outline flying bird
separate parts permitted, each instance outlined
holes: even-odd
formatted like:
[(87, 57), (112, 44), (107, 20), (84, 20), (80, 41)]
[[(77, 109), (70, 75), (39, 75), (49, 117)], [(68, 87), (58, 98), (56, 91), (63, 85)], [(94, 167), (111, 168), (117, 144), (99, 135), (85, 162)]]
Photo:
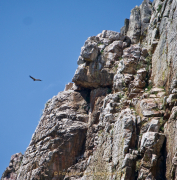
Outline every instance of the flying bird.
[(37, 79), (33, 78), (35, 77), (30, 76), (28, 76), (34, 80), (32, 81), (43, 81), (39, 79)]

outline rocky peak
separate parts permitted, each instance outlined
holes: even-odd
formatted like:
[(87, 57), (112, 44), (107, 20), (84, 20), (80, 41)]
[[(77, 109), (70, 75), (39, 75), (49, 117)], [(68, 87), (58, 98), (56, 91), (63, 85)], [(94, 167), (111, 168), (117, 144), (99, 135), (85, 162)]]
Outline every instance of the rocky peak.
[(152, 4), (150, 0), (144, 0), (140, 6), (139, 7), (137, 6), (131, 10), (130, 20), (126, 19), (125, 18), (125, 23), (123, 28), (121, 29), (121, 33), (126, 35), (131, 38), (132, 43), (137, 43), (145, 38), (147, 33), (147, 29), (150, 22), (152, 11)]

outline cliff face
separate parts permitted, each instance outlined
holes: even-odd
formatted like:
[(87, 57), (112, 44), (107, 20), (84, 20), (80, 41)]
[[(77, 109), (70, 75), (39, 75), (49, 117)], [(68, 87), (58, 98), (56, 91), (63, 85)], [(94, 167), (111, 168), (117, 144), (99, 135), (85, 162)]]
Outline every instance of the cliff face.
[[(137, 179), (152, 180), (177, 179), (177, 132), (176, 128), (177, 110), (176, 101), (177, 103), (177, 43), (177, 35), (176, 31), (177, 27), (177, 0), (154, 0), (152, 3), (148, 0), (144, 0), (141, 5), (134, 8), (131, 12), (130, 19), (125, 19), (125, 24), (120, 33), (106, 30), (96, 36), (89, 37), (81, 49), (81, 53), (78, 59), (78, 67), (72, 80), (74, 82), (68, 84), (63, 92), (60, 92), (47, 102), (42, 116), (29, 145), (22, 159), (22, 155), (12, 156), (10, 165), (3, 174), (1, 180), (63, 180), (110, 179), (133, 180)], [(19, 164), (19, 158), (23, 160)], [(14, 157), (18, 157), (13, 161)]]

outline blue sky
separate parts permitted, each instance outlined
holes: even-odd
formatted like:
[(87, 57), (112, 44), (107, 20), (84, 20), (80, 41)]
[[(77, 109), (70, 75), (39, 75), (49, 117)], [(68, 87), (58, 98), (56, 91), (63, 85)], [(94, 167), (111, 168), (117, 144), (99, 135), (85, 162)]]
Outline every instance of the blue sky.
[[(131, 9), (142, 3), (142, 0), (86, 0), (5, 0), (0, 0), (0, 79), (1, 83), (0, 88), (0, 97), (1, 101), (0, 106), (0, 164), (0, 177), (9, 163), (11, 155), (20, 152), (24, 153), (29, 143), (39, 121), (46, 102), (59, 92), (64, 90), (66, 84), (71, 81), (77, 67), (77, 61), (81, 48), (88, 37), (96, 35), (102, 32), (102, 30), (111, 30), (120, 32), (120, 28), (124, 25), (124, 19), (129, 18)], [(29, 75), (43, 80), (40, 82), (33, 82)]]

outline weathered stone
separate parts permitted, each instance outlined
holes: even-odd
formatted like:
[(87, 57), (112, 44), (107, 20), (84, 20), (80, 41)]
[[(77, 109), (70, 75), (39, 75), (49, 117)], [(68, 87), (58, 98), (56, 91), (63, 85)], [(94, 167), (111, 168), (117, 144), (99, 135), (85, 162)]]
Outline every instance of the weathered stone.
[(151, 92), (149, 93), (156, 94), (160, 92), (164, 91), (164, 89), (160, 88), (155, 88), (157, 87), (153, 88), (149, 91)]
[(83, 64), (85, 63), (84, 58), (81, 56), (80, 55), (77, 61), (77, 63), (78, 65)]
[[(135, 117), (134, 116), (130, 110), (131, 109), (127, 109), (123, 111), (122, 111), (118, 118), (118, 119), (115, 124), (114, 138), (113, 141), (113, 161), (114, 165), (116, 165), (123, 154), (126, 154), (129, 148), (130, 143), (132, 135), (132, 134), (134, 130)], [(122, 137), (126, 137), (126, 141), (123, 141)], [(118, 144), (122, 143), (122, 147), (119, 147)]]
[(164, 112), (159, 110), (158, 107), (158, 105), (155, 99), (153, 98), (148, 98), (150, 99), (145, 99), (141, 100), (140, 104), (140, 108), (141, 112), (143, 115), (144, 116), (149, 117), (154, 116), (156, 117), (157, 115), (157, 117), (162, 115)]
[(1, 180), (16, 180), (17, 178), (17, 176), (20, 171), (20, 166), (22, 162), (23, 156), (21, 153), (17, 153), (13, 155), (12, 154), (9, 165), (6, 169), (2, 175)]
[(161, 97), (160, 98), (164, 96), (165, 96), (166, 92), (159, 92), (157, 95), (157, 97)]
[[(87, 110), (87, 102), (86, 100), (89, 92), (85, 91), (78, 92), (71, 90), (66, 90), (68, 91), (61, 92), (46, 103), (45, 109), (43, 115), (37, 128), (36, 129), (29, 146), (26, 151), (24, 155), (19, 174), (17, 180), (32, 179), (37, 179), (41, 177), (45, 177), (45, 179), (50, 179), (54, 178), (54, 172), (58, 172), (68, 168), (76, 162), (76, 157), (81, 156), (81, 152), (85, 137), (86, 137), (87, 126), (86, 122)], [(57, 174), (57, 178), (61, 178), (65, 176)], [(30, 176), (28, 176), (28, 172), (32, 172)], [(38, 145), (36, 148), (36, 143)]]
[(122, 168), (125, 168), (126, 166), (133, 167), (131, 168), (135, 167), (135, 164), (137, 157), (138, 156), (127, 153), (122, 164)]
[(162, 134), (155, 132), (147, 132), (145, 133), (144, 133), (141, 140), (141, 144), (140, 147), (143, 152), (145, 150), (143, 149), (152, 148), (154, 149), (154, 152), (159, 153), (161, 149), (165, 139), (165, 135), (163, 134)]
[(120, 73), (120, 72), (116, 72), (118, 73), (114, 76), (114, 83), (113, 87), (115, 92), (118, 92), (123, 90), (124, 86), (124, 78), (123, 74)]
[(87, 43), (82, 47), (81, 52), (81, 56), (83, 57), (85, 61), (93, 61), (97, 58), (98, 52), (98, 48), (97, 43), (94, 42), (92, 43), (93, 42), (89, 42)]
[(124, 21), (124, 25), (121, 29), (120, 31), (122, 35), (123, 34), (126, 35), (129, 27), (129, 19), (125, 19)]
[(123, 41), (114, 41), (114, 42), (107, 46), (104, 50), (104, 57), (109, 61), (115, 61), (120, 60), (118, 59), (122, 56), (123, 52)]
[(20, 164), (18, 159), (10, 162), (9, 166), (3, 175), (2, 180), (11, 179), (16, 180), (37, 180), (41, 179), (50, 180), (58, 180), (62, 179), (69, 180), (117, 179), (126, 180), (142, 179), (145, 180), (160, 180), (165, 179), (169, 180), (177, 178), (177, 130), (176, 116), (177, 114), (177, 82), (176, 78), (177, 66), (176, 60), (177, 45), (176, 41), (177, 3), (175, 0), (154, 0), (152, 4), (149, 0), (144, 0), (140, 7), (136, 6), (131, 12), (130, 20), (125, 19), (125, 26), (121, 29), (121, 33), (105, 30), (96, 36), (89, 37), (82, 48), (81, 53), (78, 59), (78, 68), (73, 78), (73, 83), (67, 84), (64, 91), (55, 96), (46, 103), (44, 112), (28, 147)]
[(172, 94), (177, 94), (177, 88), (175, 88), (172, 90)]
[(175, 104), (177, 100), (177, 94), (170, 94), (168, 98), (166, 99), (166, 103), (170, 105), (171, 106)]
[(76, 71), (74, 76), (72, 80), (77, 85), (86, 88), (90, 88), (105, 87), (110, 86), (113, 84), (113, 80), (114, 72), (111, 70), (107, 68), (105, 68), (99, 69), (102, 67), (101, 62), (99, 65), (99, 62), (94, 62), (87, 66), (82, 66), (80, 65)]
[(147, 48), (142, 48), (142, 53), (141, 51), (142, 56), (146, 57), (148, 55), (148, 51)]
[(123, 47), (126, 45), (123, 45), (123, 41), (126, 41), (126, 37), (119, 33), (112, 31), (103, 31), (103, 32), (95, 37), (88, 38), (81, 50), (81, 55), (79, 58), (78, 63), (79, 65), (72, 80), (77, 85), (86, 88), (94, 88), (112, 86), (113, 84), (113, 77), (115, 73), (115, 71), (113, 68), (115, 61), (118, 61), (120, 57), (121, 57), (123, 52)]
[(150, 123), (149, 127), (147, 131), (150, 132), (159, 132), (160, 125), (159, 120), (159, 119), (153, 118)]
[(156, 86), (164, 86), (168, 88), (169, 89), (171, 85), (170, 84), (171, 80), (176, 78), (174, 73), (171, 73), (176, 71), (177, 67), (175, 61), (176, 63), (176, 54), (175, 56), (176, 48), (176, 41), (175, 43), (176, 34), (174, 32), (176, 28), (175, 25), (177, 20), (172, 17), (176, 14), (176, 9), (175, 7), (177, 6), (175, 1), (154, 1), (153, 6), (155, 10), (152, 15), (151, 18), (151, 23), (152, 25), (148, 32), (148, 38), (153, 35), (153, 31), (155, 26), (157, 26), (158, 32), (156, 38), (159, 38), (159, 41), (157, 42), (157, 46), (153, 54), (152, 61), (152, 73), (153, 81)]
[(102, 34), (101, 35), (102, 38), (107, 38), (112, 40), (110, 41), (122, 40), (122, 42), (125, 38), (125, 36), (118, 32), (107, 30), (103, 30)]
[(66, 91), (70, 89), (72, 89), (73, 85), (73, 83), (68, 83), (65, 87), (64, 91)]
[(124, 81), (127, 86), (134, 78), (135, 77), (131, 74), (124, 74)]
[(151, 94), (150, 93), (149, 98), (155, 98), (158, 97), (154, 94)]
[(140, 12), (140, 8), (137, 6), (131, 10), (131, 13), (129, 23), (129, 27), (127, 32), (127, 36), (131, 37), (131, 42), (133, 43), (137, 43), (139, 40), (141, 32), (141, 21)]
[(147, 30), (150, 22), (152, 11), (152, 5), (150, 0), (144, 0), (140, 6), (141, 23), (141, 34), (140, 39), (142, 42), (143, 38), (145, 38), (147, 34)]
[(145, 68), (141, 68), (143, 69), (139, 69), (137, 72), (137, 78), (143, 81), (144, 80), (146, 79), (147, 72)]

